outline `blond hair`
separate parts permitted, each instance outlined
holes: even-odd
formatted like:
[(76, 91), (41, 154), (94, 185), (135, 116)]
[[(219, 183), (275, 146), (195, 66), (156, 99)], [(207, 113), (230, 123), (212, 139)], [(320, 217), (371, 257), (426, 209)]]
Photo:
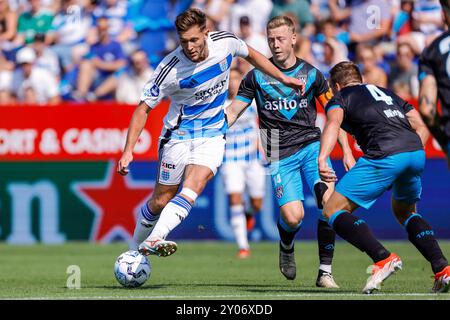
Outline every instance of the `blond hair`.
[(276, 16), (269, 20), (269, 22), (267, 24), (267, 31), (273, 29), (283, 26), (287, 26), (289, 30), (293, 33), (295, 33), (295, 25), (291, 18), (287, 16)]

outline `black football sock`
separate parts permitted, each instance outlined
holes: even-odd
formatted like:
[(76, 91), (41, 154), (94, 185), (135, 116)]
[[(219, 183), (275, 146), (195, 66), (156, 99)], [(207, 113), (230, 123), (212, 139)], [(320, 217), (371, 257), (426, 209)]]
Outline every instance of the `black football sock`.
[(385, 259), (389, 257), (390, 253), (374, 236), (365, 222), (365, 221), (354, 216), (346, 211), (342, 210), (333, 214), (329, 221), (329, 223), (340, 237), (344, 239), (360, 250), (367, 253), (375, 263)]
[(335, 237), (336, 233), (330, 225), (325, 221), (319, 218), (317, 226), (317, 234), (319, 253), (319, 259), (321, 265), (331, 265), (333, 257), (335, 244)]
[(437, 241), (434, 236), (434, 232), (429, 224), (423, 219), (421, 215), (417, 214), (413, 214), (403, 223), (408, 233), (408, 237), (410, 241), (419, 251), (431, 264), (433, 272), (435, 273), (439, 272), (448, 265), (448, 262), (444, 256), (441, 250)]
[(277, 223), (277, 227), (279, 231), (280, 239), (281, 240), (280, 247), (284, 252), (288, 253), (292, 253), (294, 250), (294, 240), (295, 236), (300, 229), (301, 225), (301, 221), (296, 228), (292, 228), (287, 225), (281, 217), (280, 217)]

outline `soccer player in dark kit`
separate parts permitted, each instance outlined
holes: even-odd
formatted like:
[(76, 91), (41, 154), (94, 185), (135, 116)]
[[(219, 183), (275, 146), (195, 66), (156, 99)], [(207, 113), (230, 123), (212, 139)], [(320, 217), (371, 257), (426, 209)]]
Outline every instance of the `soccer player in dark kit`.
[[(316, 99), (323, 107), (331, 97), (331, 91), (324, 77), (320, 71), (305, 61), (295, 56), (294, 46), (296, 42), (296, 36), (294, 24), (288, 16), (276, 16), (267, 23), (267, 34), (268, 44), (273, 56), (271, 60), (284, 74), (303, 80), (305, 84), (305, 91), (301, 96), (275, 79), (255, 70), (250, 71), (241, 83), (238, 94), (227, 111), (228, 120), (230, 127), (236, 119), (251, 103), (255, 98), (257, 106), (263, 146), (268, 160), (275, 194), (280, 210), (280, 217), (277, 224), (280, 236), (279, 269), (288, 280), (296, 279), (296, 268), (294, 246), (295, 235), (299, 232), (304, 215), (302, 175), (315, 198), (319, 215), (317, 232), (320, 262), (316, 286), (328, 288), (339, 288), (332, 275), (332, 263), (335, 241), (335, 233), (322, 216), (322, 208), (334, 189), (334, 183), (323, 183), (318, 175), (317, 159), (319, 152), (321, 131), (315, 124), (317, 114)], [(348, 171), (355, 163), (346, 134), (343, 130), (339, 139), (344, 153), (344, 165)]]
[(429, 134), (418, 112), (409, 104), (388, 90), (369, 84), (362, 83), (362, 76), (357, 66), (352, 62), (341, 62), (330, 70), (330, 84), (335, 94), (326, 106), (327, 122), (321, 137), (321, 148), (319, 158), (319, 169), (322, 180), (328, 182), (337, 180), (336, 175), (328, 166), (326, 159), (331, 152), (336, 142), (340, 127), (355, 137), (364, 154), (350, 171), (346, 173), (336, 186), (335, 191), (325, 205), (323, 214), (338, 235), (368, 255), (373, 261), (372, 273), (362, 291), (368, 294), (380, 289), (382, 282), (397, 270), (402, 268), (402, 262), (399, 256), (390, 252), (374, 237), (365, 221), (351, 214), (359, 207), (369, 209), (384, 192), (392, 187), (392, 210), (398, 222), (404, 226), (411, 242), (430, 263), (435, 277), (433, 292), (448, 292), (450, 285), (450, 267), (439, 246), (431, 227), (417, 211), (416, 204), (421, 195), (421, 176), (425, 163), (425, 154), (423, 147), (428, 138)]

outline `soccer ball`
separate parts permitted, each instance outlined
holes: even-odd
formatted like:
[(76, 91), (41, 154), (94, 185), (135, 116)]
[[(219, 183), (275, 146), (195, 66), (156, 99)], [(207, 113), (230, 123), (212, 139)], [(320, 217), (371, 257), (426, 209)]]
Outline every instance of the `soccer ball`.
[(149, 260), (145, 256), (141, 254), (137, 251), (130, 250), (121, 254), (117, 259), (114, 266), (114, 270), (115, 276), (118, 282), (125, 287), (138, 287), (144, 284), (150, 276), (151, 272), (151, 265)]

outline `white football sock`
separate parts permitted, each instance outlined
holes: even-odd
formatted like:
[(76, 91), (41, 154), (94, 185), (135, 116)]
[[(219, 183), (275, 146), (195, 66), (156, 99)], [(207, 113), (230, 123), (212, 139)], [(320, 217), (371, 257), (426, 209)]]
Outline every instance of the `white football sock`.
[(248, 249), (249, 245), (247, 235), (246, 220), (244, 210), (244, 205), (235, 205), (231, 207), (230, 211), (231, 219), (231, 224), (239, 249)]
[(161, 213), (160, 217), (149, 237), (146, 239), (165, 239), (169, 233), (183, 221), (187, 216), (192, 208), (191, 203), (181, 196), (177, 195), (167, 204)]
[(161, 215), (156, 215), (151, 212), (148, 207), (146, 202), (141, 208), (138, 215), (136, 222), (136, 226), (134, 232), (133, 237), (129, 244), (129, 250), (138, 250), (138, 246), (149, 236), (153, 229), (160, 216)]
[(332, 272), (332, 266), (330, 265), (320, 264), (319, 269), (323, 271), (331, 274)]

